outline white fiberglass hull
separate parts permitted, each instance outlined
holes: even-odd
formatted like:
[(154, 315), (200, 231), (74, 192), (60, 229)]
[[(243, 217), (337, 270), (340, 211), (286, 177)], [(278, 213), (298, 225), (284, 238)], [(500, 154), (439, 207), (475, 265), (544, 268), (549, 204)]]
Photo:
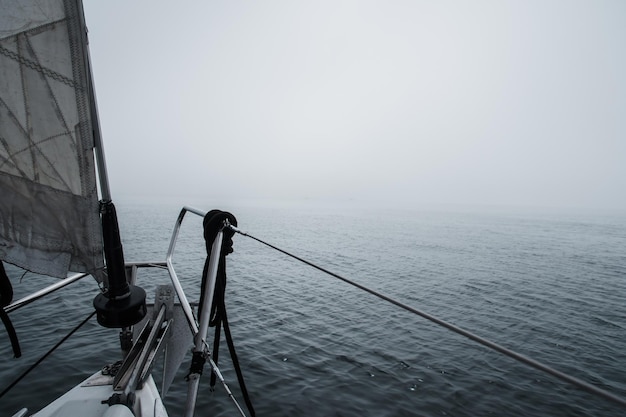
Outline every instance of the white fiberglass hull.
[(121, 405), (109, 406), (106, 402), (114, 393), (112, 387), (113, 377), (104, 375), (99, 371), (38, 412), (33, 416), (40, 417), (80, 416), (85, 417), (124, 417), (128, 416), (145, 417), (167, 417), (167, 414), (153, 379), (150, 375), (141, 389), (135, 391), (135, 400), (132, 415), (126, 406)]

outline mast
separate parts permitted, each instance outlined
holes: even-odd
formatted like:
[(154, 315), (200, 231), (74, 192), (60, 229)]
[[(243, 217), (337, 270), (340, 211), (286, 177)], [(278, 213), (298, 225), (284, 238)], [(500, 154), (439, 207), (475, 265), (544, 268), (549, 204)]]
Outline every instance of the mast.
[(97, 174), (101, 193), (100, 208), (104, 251), (107, 275), (105, 280), (106, 292), (97, 295), (93, 302), (96, 311), (99, 324), (105, 327), (118, 328), (128, 327), (140, 321), (146, 314), (145, 292), (142, 288), (129, 284), (126, 275), (125, 263), (116, 210), (112, 201), (108, 178), (100, 125), (88, 44), (87, 30), (82, 2), (77, 0), (76, 5), (77, 16), (80, 27), (80, 42), (89, 92), (89, 110), (91, 115), (94, 150), (97, 166)]

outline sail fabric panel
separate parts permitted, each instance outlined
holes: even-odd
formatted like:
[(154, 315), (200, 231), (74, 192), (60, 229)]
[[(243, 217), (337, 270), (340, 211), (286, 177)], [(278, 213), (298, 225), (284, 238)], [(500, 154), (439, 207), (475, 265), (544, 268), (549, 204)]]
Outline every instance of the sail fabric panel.
[(12, 0), (0, 0), (0, 39), (8, 37), (40, 27), (48, 23), (61, 20), (65, 18), (66, 13), (62, 0), (39, 1), (27, 0), (22, 0), (18, 1)]
[(102, 241), (93, 149), (94, 144), (91, 114), (92, 100), (81, 7), (75, 0), (42, 0), (12, 1), (0, 0), (0, 196), (0, 258), (28, 270), (53, 276), (66, 277), (68, 270), (98, 275), (103, 266)]
[[(65, 278), (68, 271), (89, 272), (85, 260), (95, 265), (101, 255), (102, 247), (91, 244), (92, 236), (85, 232), (93, 228), (84, 212), (99, 212), (99, 202), (69, 193), (54, 191), (43, 193), (35, 183), (17, 177), (0, 174), (0, 196), (10, 195), (12, 201), (5, 198), (0, 199), (0, 209), (2, 216), (0, 223), (0, 254), (5, 261), (37, 273)], [(19, 227), (13, 226), (32, 223), (32, 227)]]

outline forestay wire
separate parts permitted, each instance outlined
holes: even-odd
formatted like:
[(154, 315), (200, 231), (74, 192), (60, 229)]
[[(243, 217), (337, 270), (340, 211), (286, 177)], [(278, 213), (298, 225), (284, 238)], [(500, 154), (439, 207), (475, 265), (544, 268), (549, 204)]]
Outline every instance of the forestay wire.
[(252, 239), (275, 250), (329, 275), (392, 304), (403, 309), (426, 319), (485, 346), (512, 358), (520, 362), (549, 374), (588, 392), (604, 398), (620, 405), (626, 408), (626, 399), (622, 398), (570, 375), (566, 374), (551, 367), (477, 335), (427, 313), (404, 304), (392, 298), (330, 271), (273, 245), (249, 234), (242, 231), (233, 226), (229, 226), (234, 232)]

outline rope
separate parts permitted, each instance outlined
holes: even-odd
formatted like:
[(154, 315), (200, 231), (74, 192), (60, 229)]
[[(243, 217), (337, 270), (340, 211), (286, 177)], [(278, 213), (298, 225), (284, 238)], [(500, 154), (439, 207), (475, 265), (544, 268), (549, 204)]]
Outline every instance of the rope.
[(8, 335), (12, 348), (14, 354), (14, 358), (18, 358), (21, 357), (21, 350), (18, 339), (17, 334), (13, 325), (7, 313), (4, 308), (0, 306), (0, 318), (4, 325)]
[[(217, 366), (219, 355), (219, 349), (221, 328), (223, 327), (224, 333), (231, 358), (243, 396), (244, 401), (251, 416), (255, 417), (255, 411), (248, 392), (235, 349), (227, 317), (225, 304), (226, 274), (226, 256), (233, 252), (232, 231), (226, 230), (222, 244), (217, 272), (217, 277), (211, 311), (206, 313), (210, 314), (209, 326), (215, 327), (213, 355), (212, 359)], [(213, 210), (206, 214), (203, 223), (207, 254), (207, 258), (203, 272), (201, 287), (201, 296), (200, 305), (203, 305), (204, 289), (206, 284), (211, 253), (213, 243), (218, 232), (227, 224), (237, 225), (237, 219), (230, 213), (217, 210)], [(210, 383), (211, 389), (215, 386), (217, 374), (213, 370)]]
[(15, 358), (19, 358), (21, 355), (21, 351), (16, 331), (7, 313), (4, 308), (11, 303), (13, 296), (13, 289), (10, 280), (7, 275), (2, 261), (0, 261), (0, 318), (4, 325), (10, 341)]
[(32, 365), (23, 373), (0, 393), (0, 399), (7, 393), (25, 377), (33, 370), (51, 354), (63, 343), (70, 337), (79, 329), (90, 319), (95, 315), (96, 311), (94, 311), (86, 318), (73, 329), (56, 344), (45, 354)]
[(607, 391), (590, 384), (582, 380), (559, 371), (549, 366), (486, 339), (422, 311), (409, 306), (378, 292), (339, 275), (288, 252), (260, 239), (241, 231), (231, 225), (230, 227), (233, 231), (256, 241), (288, 256), (329, 275), (403, 309), (426, 319), (485, 346), (496, 351), (534, 368), (542, 371), (571, 384), (579, 388), (625, 407), (626, 407), (626, 400)]

